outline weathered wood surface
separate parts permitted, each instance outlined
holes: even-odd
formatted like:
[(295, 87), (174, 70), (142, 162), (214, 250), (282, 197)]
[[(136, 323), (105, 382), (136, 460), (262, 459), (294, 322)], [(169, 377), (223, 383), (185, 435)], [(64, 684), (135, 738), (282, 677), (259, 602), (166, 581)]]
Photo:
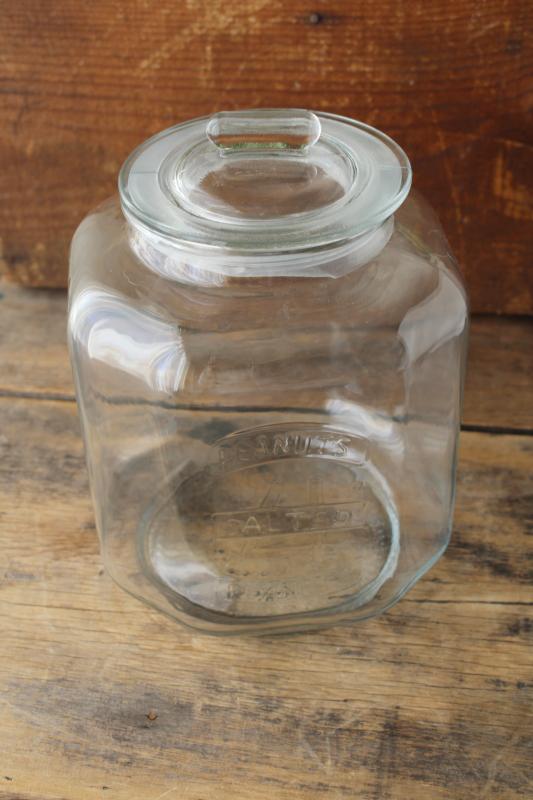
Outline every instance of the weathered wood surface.
[(67, 246), (73, 230), (87, 210), (115, 190), (117, 170), (129, 151), (147, 136), (180, 120), (226, 108), (293, 106), (333, 111), (365, 120), (397, 138), (412, 158), (416, 184), (436, 207), (468, 280), (474, 311), (533, 312), (533, 283), (530, 248), (533, 211), (529, 177), (533, 169), (531, 130), (533, 90), (532, 4), (524, 0), (453, 0), (364, 3), (291, 0), (246, 0), (234, 4), (218, 0), (134, 0), (125, 4), (99, 0), (87, 5), (71, 0), (0, 0), (0, 111), (4, 122), (0, 145), (0, 234), (3, 239), (4, 272), (21, 282), (52, 286), (65, 286)]
[[(66, 343), (66, 294), (62, 291), (46, 291), (25, 289), (0, 283), (0, 394), (28, 394), (73, 400), (74, 396)], [(463, 420), (466, 426), (500, 429), (533, 429), (533, 320), (529, 318), (501, 318), (473, 317), (471, 325)]]
[(533, 319), (497, 319), (493, 317), (474, 317), (471, 322), (464, 401), (463, 422), (466, 426), (485, 426), (490, 428), (533, 429)]
[(531, 386), (523, 376), (531, 350), (532, 326), (520, 320), (475, 320), (466, 407), (471, 425), (500, 427), (499, 435), (472, 430), (462, 434), (456, 517), (452, 542), (445, 556), (394, 609), (376, 620), (323, 632), (284, 637), (223, 639), (190, 632), (150, 610), (115, 587), (102, 571), (64, 342), (64, 295), (1, 288), (5, 296), (0, 302), (0, 647), (0, 798), (7, 800), (158, 800), (311, 800), (315, 799), (401, 800), (521, 800), (532, 795), (533, 781), (531, 616), (532, 568), (528, 540), (532, 483)]
[(454, 540), (447, 554), (423, 581), (390, 613), (371, 622), (323, 633), (280, 638), (225, 640), (191, 633), (147, 609), (112, 585), (101, 569), (74, 404), (66, 402), (5, 398), (0, 403), (3, 452), (0, 473), (1, 522), (0, 663), (2, 741), (0, 797), (33, 799), (110, 797), (147, 800), (166, 795), (177, 800), (272, 798), (436, 798), (526, 798), (532, 773), (531, 730), (531, 622), (527, 605), (531, 598), (531, 563), (527, 562), (527, 506), (533, 457), (532, 437), (464, 433)]

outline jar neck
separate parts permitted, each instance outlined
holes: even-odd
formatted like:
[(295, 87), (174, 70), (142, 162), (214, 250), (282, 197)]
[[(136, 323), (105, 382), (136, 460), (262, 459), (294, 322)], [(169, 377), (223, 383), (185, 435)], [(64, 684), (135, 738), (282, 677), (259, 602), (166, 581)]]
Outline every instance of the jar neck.
[(392, 215), (380, 225), (343, 243), (302, 251), (271, 254), (267, 252), (253, 253), (240, 252), (173, 241), (142, 226), (136, 221), (128, 219), (128, 235), (131, 248), (143, 264), (166, 279), (182, 283), (210, 286), (224, 285), (242, 279), (248, 282), (254, 279), (275, 278), (340, 278), (372, 261), (386, 246), (394, 230), (394, 219)]

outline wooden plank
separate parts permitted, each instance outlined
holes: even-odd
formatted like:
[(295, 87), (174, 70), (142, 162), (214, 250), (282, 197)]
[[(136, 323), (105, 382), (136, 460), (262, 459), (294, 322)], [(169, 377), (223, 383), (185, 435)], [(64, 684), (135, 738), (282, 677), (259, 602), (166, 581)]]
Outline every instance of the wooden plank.
[(472, 318), (470, 333), (464, 400), (463, 421), (465, 425), (508, 428), (533, 430), (533, 319), (479, 317)]
[(526, 177), (532, 170), (531, 115), (533, 48), (527, 33), (533, 21), (533, 6), (525, 0), (458, 0), (414, 1), (407, 5), (388, 0), (379, 3), (317, 0), (312, 6), (305, 0), (244, 0), (236, 5), (219, 0), (177, 3), (172, 0), (134, 0), (126, 6), (103, 0), (84, 5), (74, 0), (8, 0), (2, 4), (0, 102), (5, 131), (0, 142), (1, 174), (0, 232), (3, 238), (4, 270), (19, 281), (38, 285), (65, 286), (67, 244), (77, 223), (88, 210), (115, 190), (118, 167), (133, 147), (154, 132), (194, 116), (229, 108), (296, 106), (332, 111), (362, 119), (394, 136), (412, 157), (416, 184), (435, 206), (466, 274), (475, 311), (520, 313), (533, 312), (533, 287), (530, 268), (532, 202)]
[(0, 282), (0, 391), (14, 393), (27, 392), (65, 395), (73, 400), (73, 386), (66, 339), (66, 327), (67, 299), (65, 291), (45, 290), (30, 290)]
[[(476, 317), (472, 319), (463, 421), (466, 425), (496, 428), (533, 429), (533, 321), (528, 319), (483, 317)], [(52, 395), (73, 399), (73, 388), (66, 344), (66, 295), (60, 291), (35, 291), (4, 284), (0, 288), (0, 393)]]
[(325, 797), (383, 800), (399, 797), (424, 800), (518, 799), (526, 797), (533, 781), (531, 727), (531, 571), (528, 578), (527, 523), (533, 453), (533, 437), (465, 433), (462, 438), (455, 531), (451, 546), (435, 568), (394, 609), (380, 618), (348, 627), (289, 637), (223, 639), (194, 633), (153, 612), (114, 586), (101, 568), (74, 403), (41, 399), (1, 398), (0, 403), (0, 628), (3, 644), (0, 650), (1, 799), (84, 800), (96, 797), (144, 800), (166, 797), (178, 800), (250, 800), (308, 800)]

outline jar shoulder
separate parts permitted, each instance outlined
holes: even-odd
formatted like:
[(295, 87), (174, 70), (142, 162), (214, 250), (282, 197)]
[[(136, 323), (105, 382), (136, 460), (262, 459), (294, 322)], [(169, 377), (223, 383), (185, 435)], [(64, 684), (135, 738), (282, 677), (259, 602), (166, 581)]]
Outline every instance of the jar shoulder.
[[(90, 318), (95, 320), (99, 313), (124, 315), (128, 308), (150, 321), (156, 320), (192, 331), (225, 332), (276, 328), (285, 331), (330, 327), (386, 327), (399, 329), (406, 319), (411, 327), (418, 320), (446, 316), (464, 320), (467, 313), (467, 299), (463, 280), (436, 217), (420, 195), (409, 198), (395, 218), (392, 236), (377, 257), (339, 277), (272, 277), (217, 280), (200, 276), (199, 281), (176, 280), (165, 254), (159, 254), (161, 262), (153, 263), (159, 253), (142, 254), (133, 243), (132, 230), (124, 218), (117, 198), (111, 198), (84, 219), (72, 240), (69, 291), (71, 329), (79, 324), (80, 310), (91, 311)], [(191, 254), (177, 252), (177, 260), (191, 262)]]

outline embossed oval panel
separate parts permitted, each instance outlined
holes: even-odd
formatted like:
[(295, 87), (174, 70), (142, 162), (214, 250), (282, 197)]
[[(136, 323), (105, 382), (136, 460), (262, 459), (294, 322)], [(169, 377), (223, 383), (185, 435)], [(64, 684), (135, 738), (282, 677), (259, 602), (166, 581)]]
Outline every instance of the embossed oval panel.
[(271, 426), (226, 436), (213, 447), (209, 462), (190, 477), (172, 486), (164, 503), (155, 510), (142, 535), (142, 558), (159, 581), (188, 601), (206, 609), (228, 615), (259, 617), (312, 613), (335, 607), (355, 607), (369, 600), (395, 569), (398, 549), (398, 523), (386, 482), (367, 459), (364, 440), (321, 426), (294, 426)]

